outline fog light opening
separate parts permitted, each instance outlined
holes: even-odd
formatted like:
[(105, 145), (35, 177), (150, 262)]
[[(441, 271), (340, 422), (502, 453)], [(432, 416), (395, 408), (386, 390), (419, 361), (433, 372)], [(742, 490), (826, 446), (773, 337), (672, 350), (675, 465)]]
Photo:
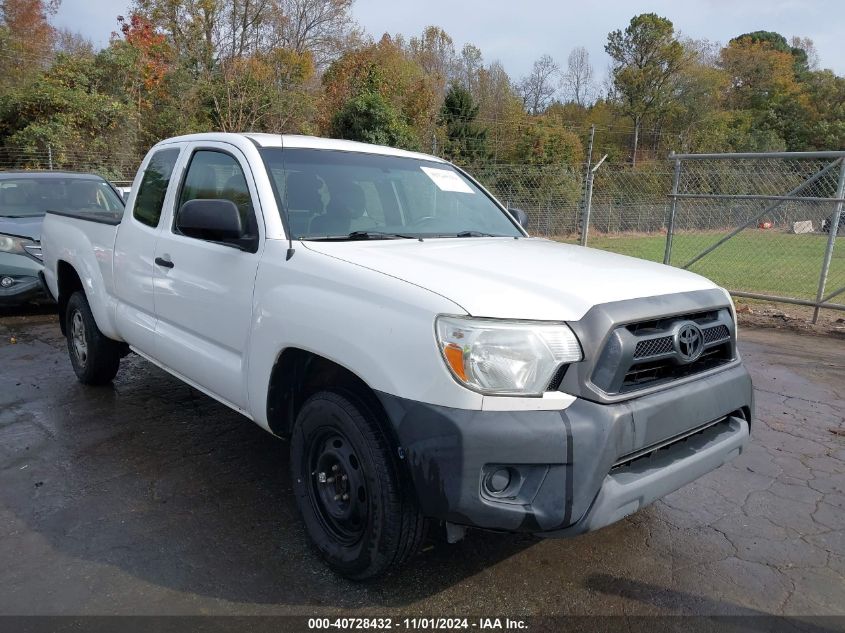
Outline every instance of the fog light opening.
[(11, 277), (7, 276), (3, 276), (0, 280), (0, 287), (4, 288), (8, 288), (15, 284), (15, 279)]
[(489, 473), (485, 479), (485, 487), (488, 493), (492, 495), (499, 495), (506, 491), (510, 485), (512, 480), (512, 469), (505, 467), (507, 468), (501, 468)]

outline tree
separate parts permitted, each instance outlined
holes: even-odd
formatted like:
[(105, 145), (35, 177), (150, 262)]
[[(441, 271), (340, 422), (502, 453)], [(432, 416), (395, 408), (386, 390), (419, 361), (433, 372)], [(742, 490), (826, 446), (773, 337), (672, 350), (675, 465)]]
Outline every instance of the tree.
[(487, 135), (487, 144), (493, 159), (498, 160), (512, 154), (519, 128), (523, 123), (525, 116), (522, 99), (516, 92), (509, 77), (500, 62), (495, 61), (479, 71), (477, 95), (475, 99), (479, 106), (479, 119), (491, 123)]
[(228, 132), (258, 131), (277, 132), (300, 132), (307, 127), (306, 120), (310, 117), (313, 100), (305, 89), (305, 84), (314, 73), (314, 65), (308, 52), (301, 54), (291, 50), (279, 48), (265, 54), (257, 54), (244, 58), (233, 58), (221, 62), (212, 79), (203, 85), (203, 97), (216, 128)]
[(814, 43), (812, 39), (808, 37), (793, 36), (790, 41), (791, 50), (799, 50), (803, 51), (806, 59), (806, 66), (809, 71), (815, 71), (819, 70), (820, 64), (820, 58)]
[(655, 122), (661, 130), (671, 133), (671, 141), (677, 151), (691, 152), (698, 151), (730, 151), (729, 137), (730, 117), (726, 117), (722, 106), (724, 95), (729, 83), (728, 75), (714, 63), (719, 53), (709, 41), (685, 39), (682, 43), (685, 50), (686, 62), (673, 80), (674, 98), (659, 120)]
[(351, 10), (354, 0), (279, 0), (277, 12), (281, 17), (281, 40), (278, 44), (299, 54), (307, 52), (311, 55), (317, 68), (322, 68), (341, 53), (349, 41), (360, 37), (360, 31), (351, 16)]
[(132, 152), (120, 152), (115, 149), (132, 145), (134, 131), (132, 111), (121, 98), (113, 96), (102, 90), (103, 71), (98, 67), (96, 56), (87, 53), (78, 55), (58, 54), (49, 71), (43, 71), (30, 83), (12, 90), (0, 98), (0, 138), (5, 146), (29, 152), (43, 152), (48, 145), (52, 150), (54, 161), (74, 166), (104, 164), (126, 167), (137, 164)]
[(592, 83), (593, 79), (593, 69), (589, 60), (589, 53), (585, 47), (581, 46), (573, 49), (568, 57), (567, 70), (562, 77), (562, 84), (571, 100), (580, 106), (585, 106), (591, 98), (594, 90)]
[[(791, 46), (787, 41), (785, 37), (776, 32), (762, 30), (749, 33), (743, 34), (734, 38), (729, 42), (729, 46), (736, 42), (745, 41), (765, 45), (772, 50), (792, 55), (793, 68), (796, 75), (807, 72), (809, 69), (808, 55), (804, 48), (799, 46)], [(812, 40), (809, 41), (812, 46)]]
[(453, 40), (442, 28), (435, 26), (427, 26), (419, 37), (411, 37), (406, 50), (410, 59), (416, 62), (433, 82), (439, 98), (443, 98), (447, 85), (455, 76), (457, 64)]
[(531, 114), (536, 115), (540, 113), (549, 105), (556, 93), (556, 86), (560, 69), (558, 65), (551, 56), (545, 54), (534, 62), (531, 72), (520, 81), (519, 88), (525, 107)]
[(0, 88), (22, 85), (32, 78), (33, 74), (45, 68), (51, 59), (57, 31), (49, 24), (49, 18), (58, 10), (59, 0), (0, 0)]
[(733, 109), (766, 110), (787, 96), (797, 94), (799, 90), (794, 73), (794, 58), (789, 51), (780, 50), (768, 41), (745, 36), (740, 38), (734, 38), (721, 52), (720, 66), (727, 72), (730, 83), (727, 95), (727, 106)]
[(802, 128), (800, 132), (802, 145), (801, 149), (812, 150), (821, 150), (833, 148), (845, 148), (845, 78), (836, 75), (830, 70), (813, 71), (807, 76), (805, 84), (808, 102), (806, 116), (800, 121)]
[(576, 134), (567, 128), (565, 124), (548, 116), (541, 116), (532, 120), (520, 136), (518, 141), (516, 162), (534, 165), (569, 165), (574, 166), (580, 164), (584, 159), (583, 147), (580, 140)]
[(440, 116), (441, 121), (446, 129), (446, 145), (444, 149), (444, 155), (451, 160), (459, 160), (466, 163), (486, 158), (486, 142), (487, 130), (474, 122), (479, 112), (479, 107), (475, 102), (469, 90), (457, 83), (453, 83), (446, 95)]
[(391, 146), (415, 150), (419, 148), (418, 143), (409, 127), (402, 120), (399, 114), (377, 91), (365, 91), (347, 102), (332, 118), (332, 135), (337, 138)]
[(349, 41), (355, 41), (361, 34), (350, 13), (353, 0), (135, 0), (134, 13), (138, 13), (165, 32), (179, 59), (189, 68), (200, 75), (212, 72), (218, 60), (246, 57), (280, 48), (289, 49), (300, 55), (308, 51), (318, 68), (322, 68), (339, 55)]
[(457, 64), (456, 81), (459, 81), (475, 98), (478, 94), (479, 84), (479, 75), (483, 68), (483, 58), (481, 50), (473, 44), (466, 44), (462, 49)]
[(435, 124), (440, 104), (437, 95), (439, 78), (426, 74), (417, 61), (410, 58), (404, 49), (388, 36), (384, 36), (378, 43), (360, 47), (347, 52), (329, 66), (322, 78), (323, 91), (318, 126), (326, 133), (332, 133), (334, 115), (351, 100), (367, 92), (377, 92), (411, 129), (417, 139), (431, 139), (435, 129)]
[(609, 33), (605, 49), (612, 59), (611, 75), (614, 88), (619, 97), (623, 112), (634, 121), (634, 133), (632, 163), (636, 165), (640, 131), (643, 122), (647, 117), (662, 113), (671, 103), (673, 96), (674, 80), (684, 64), (684, 48), (676, 38), (672, 22), (653, 13), (634, 16), (625, 31), (617, 30)]

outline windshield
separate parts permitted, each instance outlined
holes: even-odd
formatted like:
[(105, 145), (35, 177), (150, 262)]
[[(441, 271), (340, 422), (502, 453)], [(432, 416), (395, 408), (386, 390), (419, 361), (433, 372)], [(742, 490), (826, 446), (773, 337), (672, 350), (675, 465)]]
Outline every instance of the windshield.
[(307, 149), (263, 149), (262, 154), (274, 182), (280, 208), (287, 214), (288, 225), (294, 239), (305, 239), (391, 237), (522, 236), (521, 232), (505, 212), (486, 194), (449, 164), (410, 158), (351, 152)]
[(0, 217), (33, 217), (42, 216), (48, 210), (65, 212), (102, 213), (120, 216), (123, 211), (123, 202), (107, 182), (90, 178), (24, 176), (17, 178), (5, 178), (0, 180)]

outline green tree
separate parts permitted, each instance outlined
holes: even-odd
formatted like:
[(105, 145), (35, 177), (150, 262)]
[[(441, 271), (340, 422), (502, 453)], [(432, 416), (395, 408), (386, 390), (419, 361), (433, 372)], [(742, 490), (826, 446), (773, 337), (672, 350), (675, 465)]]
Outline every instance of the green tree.
[(633, 120), (634, 132), (632, 163), (636, 164), (640, 132), (644, 120), (663, 113), (671, 103), (674, 95), (674, 80), (683, 66), (685, 58), (683, 46), (676, 38), (672, 21), (652, 13), (635, 16), (624, 31), (618, 30), (609, 33), (605, 49), (612, 59), (612, 78), (623, 112)]
[(562, 165), (575, 166), (584, 161), (584, 150), (578, 135), (571, 131), (565, 123), (549, 115), (531, 118), (527, 126), (520, 134), (515, 155), (513, 161), (521, 164), (542, 165)]
[(391, 146), (414, 150), (420, 147), (412, 131), (399, 114), (377, 91), (365, 91), (348, 101), (333, 117), (331, 132), (337, 138)]
[(468, 90), (459, 84), (454, 83), (450, 86), (441, 109), (440, 120), (445, 129), (446, 140), (444, 150), (444, 155), (451, 160), (469, 163), (486, 159), (487, 155), (486, 145), (487, 129), (480, 126), (475, 122), (479, 112), (479, 107)]
[(796, 76), (794, 58), (788, 50), (781, 50), (769, 40), (747, 36), (732, 39), (721, 51), (719, 65), (727, 73), (728, 85), (724, 95), (724, 107), (735, 115), (735, 121), (746, 130), (740, 133), (741, 144), (757, 151), (796, 150), (802, 148), (795, 128), (796, 122), (806, 117), (805, 108), (806, 100), (803, 89)]
[(805, 49), (799, 46), (793, 46), (788, 43), (785, 37), (776, 32), (760, 30), (738, 36), (730, 41), (730, 43), (745, 40), (756, 43), (765, 43), (770, 49), (791, 55), (793, 63), (793, 68), (797, 76), (809, 71), (809, 64), (808, 55)]
[[(32, 152), (43, 152), (48, 145), (52, 150), (55, 163), (78, 167), (89, 167), (107, 164), (129, 172), (136, 161), (131, 152), (134, 137), (133, 112), (122, 99), (102, 91), (102, 71), (97, 65), (95, 57), (89, 54), (71, 56), (60, 53), (51, 68), (40, 75), (30, 84), (13, 90), (0, 97), (0, 138), (5, 146)], [(120, 152), (117, 148), (130, 147), (130, 152)]]
[(323, 76), (320, 114), (318, 124), (324, 133), (332, 133), (334, 115), (346, 107), (349, 101), (365, 93), (378, 93), (417, 139), (431, 139), (433, 134), (440, 104), (437, 99), (436, 79), (425, 73), (419, 63), (409, 57), (402, 47), (386, 35), (377, 43), (351, 50), (332, 63)]

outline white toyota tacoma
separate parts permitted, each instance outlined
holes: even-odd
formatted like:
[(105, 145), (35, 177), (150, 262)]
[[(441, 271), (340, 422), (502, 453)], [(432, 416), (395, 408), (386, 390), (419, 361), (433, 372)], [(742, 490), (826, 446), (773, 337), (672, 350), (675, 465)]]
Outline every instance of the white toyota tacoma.
[(748, 441), (753, 406), (751, 381), (737, 354), (735, 313), (728, 293), (698, 275), (659, 264), (527, 236), (524, 212), (507, 210), (465, 172), (436, 157), (372, 145), (308, 137), (259, 134), (204, 134), (172, 138), (155, 145), (144, 159), (121, 216), (95, 208), (72, 213), (47, 213), (42, 238), (46, 284), (57, 302), (73, 368), (81, 383), (100, 384), (114, 379), (121, 358), (131, 350), (289, 442), (292, 482), (307, 532), (330, 567), (349, 578), (375, 577), (407, 560), (421, 544), (427, 524), (439, 521), (452, 541), (470, 527), (565, 537), (609, 525), (741, 454)]

